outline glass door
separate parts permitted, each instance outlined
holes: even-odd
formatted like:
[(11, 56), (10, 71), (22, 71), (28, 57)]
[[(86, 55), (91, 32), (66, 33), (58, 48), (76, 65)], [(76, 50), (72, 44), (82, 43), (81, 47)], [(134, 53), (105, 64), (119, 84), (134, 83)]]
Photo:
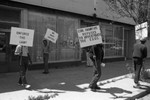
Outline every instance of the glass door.
[(0, 32), (0, 72), (7, 72), (8, 70), (7, 56), (7, 39), (6, 41), (7, 36), (5, 32)]
[(4, 72), (8, 72), (17, 71), (19, 68), (17, 64), (17, 59), (15, 55), (14, 57), (14, 51), (16, 46), (15, 45), (11, 45), (9, 44), (10, 38), (11, 27), (19, 27), (20, 25), (21, 15), (20, 17), (21, 13), (21, 11), (22, 10), (11, 7), (5, 6), (0, 6), (0, 14), (1, 12), (0, 21), (0, 73)]
[(17, 71), (19, 68), (18, 64), (18, 60), (16, 56), (15, 57), (14, 53), (16, 47), (15, 45), (11, 45), (9, 44), (10, 38), (10, 32), (4, 32), (0, 30), (0, 73), (5, 72), (10, 72)]
[(6, 41), (5, 37), (6, 39), (5, 33), (0, 33), (0, 62), (2, 63), (3, 62), (4, 64), (6, 57)]

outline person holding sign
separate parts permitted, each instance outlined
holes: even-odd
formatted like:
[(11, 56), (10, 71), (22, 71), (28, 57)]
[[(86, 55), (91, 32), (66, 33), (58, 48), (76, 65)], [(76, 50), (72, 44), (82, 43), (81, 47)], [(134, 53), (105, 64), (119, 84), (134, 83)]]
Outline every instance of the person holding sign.
[(43, 41), (43, 58), (44, 66), (44, 70), (43, 74), (48, 74), (49, 72), (48, 64), (49, 56), (50, 48), (49, 41), (45, 39)]
[(91, 83), (90, 81), (89, 89), (90, 87), (92, 91), (96, 91), (96, 90), (101, 88), (99, 87), (98, 87), (97, 83), (101, 76), (101, 65), (103, 61), (104, 53), (103, 48), (103, 44), (98, 44), (90, 47), (86, 47), (86, 49), (88, 53), (89, 57), (93, 63), (94, 65), (93, 66), (94, 70), (94, 74)]
[(135, 72), (135, 76), (134, 80), (135, 86), (133, 87), (139, 87), (140, 86), (139, 81), (141, 70), (143, 66), (143, 62), (144, 60), (147, 56), (147, 48), (145, 44), (146, 40), (146, 38), (142, 39), (141, 38), (141, 43), (137, 43), (134, 45), (133, 56), (134, 68)]
[(32, 63), (29, 53), (28, 48), (29, 47), (25, 46), (17, 45), (15, 52), (15, 56), (16, 54), (19, 58), (20, 73), (20, 75), (19, 79), (18, 84), (24, 86), (25, 88), (29, 88), (31, 86), (27, 83), (26, 76), (26, 72), (28, 68), (29, 63), (29, 61), (31, 65)]

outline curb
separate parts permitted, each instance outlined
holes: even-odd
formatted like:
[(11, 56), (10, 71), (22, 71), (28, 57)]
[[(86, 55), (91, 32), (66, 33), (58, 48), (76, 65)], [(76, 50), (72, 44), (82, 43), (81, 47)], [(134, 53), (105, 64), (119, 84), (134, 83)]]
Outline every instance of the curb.
[[(149, 94), (150, 92), (150, 87), (145, 90), (145, 91), (138, 94), (132, 97), (125, 99), (126, 100), (134, 100), (139, 99)], [(142, 100), (144, 100), (143, 98)]]

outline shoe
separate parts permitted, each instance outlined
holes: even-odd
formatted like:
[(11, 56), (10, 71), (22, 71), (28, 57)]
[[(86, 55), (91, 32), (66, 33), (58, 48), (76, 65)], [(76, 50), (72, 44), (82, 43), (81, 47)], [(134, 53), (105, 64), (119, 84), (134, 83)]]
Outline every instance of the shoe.
[(94, 87), (89, 86), (89, 88), (92, 90), (90, 91), (96, 92), (96, 88)]
[(23, 84), (22, 83), (18, 83), (19, 86), (23, 86)]
[(89, 87), (91, 91), (96, 92), (96, 88), (90, 87)]
[(99, 89), (97, 90), (102, 89), (100, 87), (96, 86), (95, 89)]
[(43, 74), (48, 74), (50, 72), (43, 72)]
[(96, 92), (96, 89), (95, 88), (91, 88), (91, 91)]
[(140, 84), (138, 83), (134, 83), (136, 84), (132, 87), (136, 88), (140, 88)]
[(90, 65), (86, 65), (86, 67), (93, 67)]
[(24, 88), (28, 89), (29, 88), (32, 86), (28, 84), (24, 84)]

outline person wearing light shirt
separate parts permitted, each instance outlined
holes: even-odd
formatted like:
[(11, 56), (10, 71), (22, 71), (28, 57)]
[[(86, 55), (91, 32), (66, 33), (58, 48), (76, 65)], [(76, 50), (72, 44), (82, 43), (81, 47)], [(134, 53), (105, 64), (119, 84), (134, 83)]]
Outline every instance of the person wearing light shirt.
[(49, 56), (50, 48), (48, 40), (44, 39), (43, 42), (43, 51), (42, 49), (43, 53), (43, 58), (44, 66), (44, 70), (43, 74), (48, 74), (49, 72), (48, 64)]
[(29, 47), (25, 46), (17, 45), (15, 52), (15, 56), (16, 54), (19, 58), (20, 73), (20, 75), (19, 79), (18, 84), (25, 87), (25, 88), (29, 88), (31, 86), (27, 83), (26, 76), (26, 72), (28, 68), (29, 63), (29, 61), (31, 65), (32, 63), (29, 53), (28, 48)]

